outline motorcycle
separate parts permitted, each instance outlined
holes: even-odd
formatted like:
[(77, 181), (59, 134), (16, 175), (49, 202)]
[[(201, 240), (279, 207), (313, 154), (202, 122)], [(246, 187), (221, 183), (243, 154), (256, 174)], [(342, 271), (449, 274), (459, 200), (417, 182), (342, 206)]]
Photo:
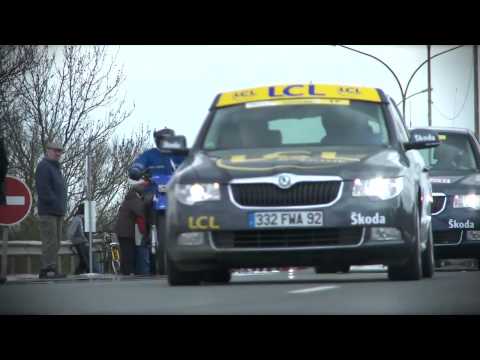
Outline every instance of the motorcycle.
[[(169, 159), (170, 167), (170, 174), (155, 174), (151, 175), (149, 174), (144, 177), (154, 188), (151, 204), (152, 215), (149, 217), (151, 225), (150, 229), (151, 251), (156, 259), (157, 267), (157, 273), (161, 275), (165, 275), (165, 259), (164, 255), (165, 251), (165, 242), (166, 232), (165, 215), (168, 204), (167, 199), (167, 185), (178, 166), (174, 163), (173, 159)], [(173, 155), (177, 155), (185, 157), (188, 153), (188, 148), (173, 148), (163, 150)]]

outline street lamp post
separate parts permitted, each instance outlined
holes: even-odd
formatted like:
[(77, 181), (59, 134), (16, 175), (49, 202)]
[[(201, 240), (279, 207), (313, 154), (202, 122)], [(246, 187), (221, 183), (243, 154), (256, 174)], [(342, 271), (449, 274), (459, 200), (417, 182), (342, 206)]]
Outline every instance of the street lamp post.
[[(430, 56), (430, 45), (428, 45), (428, 58), (419, 65), (414, 71), (410, 77), (404, 91), (398, 77), (392, 69), (385, 62), (378, 58), (370, 54), (342, 45), (337, 45), (343, 48), (368, 56), (376, 60), (384, 65), (392, 74), (397, 82), (400, 89), (402, 100), (402, 114), (405, 122), (405, 110), (407, 95), (409, 86), (411, 82), (416, 74), (426, 63), (430, 63), (430, 61), (434, 58), (454, 50), (464, 46), (465, 45), (460, 45), (446, 50), (434, 55), (435, 56)], [(429, 125), (431, 125), (431, 94), (429, 91), (429, 121)], [(431, 88), (429, 78), (429, 84), (427, 90)]]
[[(441, 52), (432, 56), (430, 56), (430, 52), (428, 49), (428, 55), (427, 59), (420, 64), (414, 71), (410, 77), (407, 83), (405, 90), (405, 95), (407, 92), (410, 84), (416, 74), (424, 65), (428, 63), (431, 64), (431, 60), (439, 56), (459, 48), (465, 46), (463, 45), (459, 45)], [(428, 105), (430, 114), (429, 117), (429, 126), (431, 126), (431, 97), (431, 93), (429, 93)], [(405, 103), (403, 106), (403, 114), (405, 111)], [(428, 81), (430, 85), (431, 78), (430, 80), (430, 77)], [(427, 46), (430, 47), (430, 45)]]
[[(407, 100), (417, 95), (427, 92), (428, 92), (430, 97), (431, 91), (433, 91), (433, 88), (428, 88), (421, 91), (419, 91), (413, 94), (406, 97), (405, 98), (405, 99), (401, 101), (396, 104), (397, 106), (401, 104), (404, 104), (406, 101)], [(411, 115), (410, 117), (410, 128), (412, 124), (411, 121)]]
[(480, 121), (479, 116), (479, 85), (478, 62), (478, 45), (474, 45), (473, 48), (474, 75), (473, 73), (474, 79), (474, 120), (475, 136), (479, 139), (480, 126), (479, 121)]
[[(405, 100), (406, 95), (406, 91), (404, 92), (402, 85), (398, 77), (391, 67), (382, 60), (372, 55), (347, 46), (341, 45), (337, 45), (343, 48), (347, 49), (351, 51), (356, 52), (361, 54), (372, 58), (384, 65), (390, 72), (394, 77), (400, 89), (400, 91), (402, 98), (402, 102), (406, 101)], [(403, 107), (403, 115), (404, 117), (405, 110)]]
[(427, 72), (428, 90), (428, 126), (432, 126), (431, 105), (431, 90), (430, 92), (431, 84), (431, 45), (427, 45)]
[[(419, 91), (413, 94), (408, 96), (403, 100), (402, 100), (396, 104), (397, 106), (405, 102), (403, 101), (406, 100), (407, 100), (415, 96), (429, 91), (429, 88), (426, 88), (426, 89)], [(433, 91), (433, 88), (430, 88), (430, 91)]]

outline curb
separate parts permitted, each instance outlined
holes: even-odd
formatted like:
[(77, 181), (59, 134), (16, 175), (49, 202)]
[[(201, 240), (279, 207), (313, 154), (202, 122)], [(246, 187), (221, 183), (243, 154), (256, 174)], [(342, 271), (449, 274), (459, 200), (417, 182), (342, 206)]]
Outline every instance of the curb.
[[(165, 278), (165, 276), (157, 275), (153, 276), (145, 275), (139, 275), (129, 276), (109, 274), (91, 274), (73, 275), (69, 275), (65, 278), (55, 279), (39, 279), (37, 274), (18, 274), (16, 275), (8, 275), (5, 284), (20, 284), (37, 283), (68, 282), (91, 281), (126, 281), (131, 280), (152, 279)], [(2, 284), (1, 280), (0, 284)]]

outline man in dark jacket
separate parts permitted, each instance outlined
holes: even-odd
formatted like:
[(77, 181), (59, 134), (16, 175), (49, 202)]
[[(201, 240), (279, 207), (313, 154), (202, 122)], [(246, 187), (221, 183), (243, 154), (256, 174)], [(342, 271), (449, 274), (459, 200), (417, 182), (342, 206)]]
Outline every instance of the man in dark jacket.
[(5, 185), (5, 178), (7, 174), (8, 166), (8, 160), (5, 147), (4, 146), (3, 138), (0, 138), (0, 206), (2, 205), (6, 205)]
[(58, 273), (57, 264), (58, 252), (60, 248), (60, 243), (63, 237), (63, 219), (66, 212), (67, 192), (65, 180), (61, 171), (60, 160), (63, 152), (63, 148), (60, 144), (52, 143), (48, 143), (45, 157), (41, 160), (36, 169), (35, 178), (38, 197), (38, 206), (39, 224), (42, 247), (41, 267), (39, 278), (56, 278), (65, 277), (65, 275)]

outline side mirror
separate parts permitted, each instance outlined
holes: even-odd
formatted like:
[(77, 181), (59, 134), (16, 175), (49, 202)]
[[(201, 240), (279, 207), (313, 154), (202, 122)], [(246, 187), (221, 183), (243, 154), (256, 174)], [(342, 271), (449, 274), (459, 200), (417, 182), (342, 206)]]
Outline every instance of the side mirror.
[(178, 136), (173, 136), (163, 140), (160, 144), (160, 148), (162, 152), (166, 152), (177, 155), (182, 155), (187, 156), (189, 152), (189, 150), (187, 147), (187, 141), (185, 136), (181, 135), (176, 135)]
[(166, 149), (179, 149), (186, 148), (186, 137), (182, 135), (178, 135), (176, 136), (171, 136), (160, 141), (159, 148)]
[(440, 145), (440, 141), (437, 132), (433, 130), (427, 129), (414, 129), (410, 131), (410, 140), (408, 143), (404, 143), (405, 150), (418, 149), (424, 149), (429, 148), (436, 147)]

